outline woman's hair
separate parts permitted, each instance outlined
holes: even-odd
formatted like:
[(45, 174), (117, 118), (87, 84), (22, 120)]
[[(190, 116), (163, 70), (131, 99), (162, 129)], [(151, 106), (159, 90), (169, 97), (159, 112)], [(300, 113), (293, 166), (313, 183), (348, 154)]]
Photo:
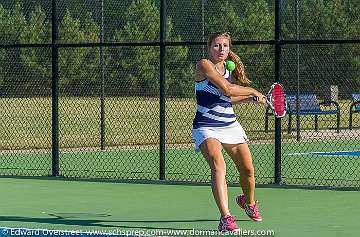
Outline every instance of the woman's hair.
[[(230, 50), (228, 55), (228, 59), (234, 62), (236, 66), (235, 70), (232, 73), (232, 78), (234, 82), (240, 85), (248, 86), (252, 83), (251, 82), (246, 75), (245, 70), (244, 64), (242, 62), (239, 56), (234, 53), (234, 52)], [(231, 37), (229, 32), (216, 32), (211, 35), (208, 40), (208, 47), (210, 47), (215, 38), (220, 37), (224, 37), (228, 39), (229, 41), (230, 47), (232, 43), (231, 38)]]

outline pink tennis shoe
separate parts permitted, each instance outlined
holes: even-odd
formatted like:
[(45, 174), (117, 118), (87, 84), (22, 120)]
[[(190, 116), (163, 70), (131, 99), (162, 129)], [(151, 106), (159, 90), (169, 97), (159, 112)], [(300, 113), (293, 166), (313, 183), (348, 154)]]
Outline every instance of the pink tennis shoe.
[(239, 232), (240, 230), (240, 229), (236, 223), (235, 217), (231, 215), (228, 215), (224, 217), (221, 217), (220, 222), (218, 228), (219, 231), (224, 232)]
[(246, 203), (246, 198), (243, 194), (236, 197), (236, 203), (243, 209), (244, 209), (249, 218), (250, 218), (255, 221), (259, 221), (258, 222), (262, 221), (262, 217), (259, 210), (257, 206), (257, 203), (250, 205)]

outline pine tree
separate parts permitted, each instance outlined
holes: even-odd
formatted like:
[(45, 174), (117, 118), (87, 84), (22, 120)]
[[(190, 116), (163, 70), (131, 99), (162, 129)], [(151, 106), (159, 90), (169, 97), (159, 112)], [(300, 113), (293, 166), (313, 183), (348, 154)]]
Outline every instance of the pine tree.
[[(39, 94), (48, 95), (50, 94), (51, 80), (51, 50), (47, 48), (32, 47), (28, 48), (21, 48), (21, 58), (22, 62), (26, 68), (27, 72), (28, 84), (29, 89), (32, 88), (36, 89), (36, 94), (39, 95)], [(20, 42), (24, 44), (31, 43), (47, 43), (51, 42), (51, 28), (49, 20), (46, 19), (46, 14), (39, 5), (30, 15), (30, 19), (20, 36)]]
[[(117, 87), (116, 93), (123, 95), (142, 95), (157, 96), (159, 92), (159, 47), (127, 47), (122, 49), (117, 48), (110, 51), (111, 59), (110, 74), (112, 85)], [(134, 0), (125, 12), (125, 24), (121, 30), (116, 31), (113, 41), (118, 42), (159, 42), (160, 13), (159, 9), (152, 0)], [(192, 77), (193, 73), (193, 68), (187, 63), (188, 47), (167, 47), (166, 64), (166, 82), (168, 94), (179, 96), (189, 94), (189, 89), (193, 83)], [(170, 40), (181, 41), (181, 38), (172, 36), (173, 32), (172, 20), (168, 16), (166, 24), (166, 40)]]
[[(23, 96), (27, 93), (28, 89), (26, 86), (26, 78), (18, 76), (26, 73), (23, 66), (20, 62), (20, 48), (12, 48), (10, 49), (0, 49), (0, 58), (3, 58), (0, 62), (1, 75), (0, 77), (1, 95), (16, 95)], [(5, 9), (0, 3), (0, 42), (7, 44), (15, 44), (20, 43), (19, 37), (21, 33), (24, 29), (26, 24), (26, 20), (22, 12), (22, 7), (19, 2), (15, 2), (14, 7), (9, 10)]]
[[(96, 47), (75, 47), (73, 48), (61, 48), (59, 51), (60, 77), (61, 75), (60, 85), (64, 92), (74, 95), (89, 95), (98, 94), (95, 89), (99, 79), (99, 74), (98, 70), (99, 64), (99, 49)], [(99, 42), (99, 27), (93, 20), (89, 12), (83, 23), (78, 19), (73, 18), (69, 10), (66, 10), (64, 17), (61, 22), (59, 31), (60, 37), (60, 43), (92, 43)]]

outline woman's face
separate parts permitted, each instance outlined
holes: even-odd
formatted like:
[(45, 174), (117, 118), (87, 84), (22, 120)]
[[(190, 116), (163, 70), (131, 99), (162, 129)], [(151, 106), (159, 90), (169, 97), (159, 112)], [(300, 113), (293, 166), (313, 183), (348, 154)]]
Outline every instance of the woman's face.
[(229, 53), (230, 47), (229, 43), (229, 39), (223, 36), (219, 36), (214, 39), (210, 47), (210, 55), (212, 59), (216, 62), (223, 61), (227, 59)]

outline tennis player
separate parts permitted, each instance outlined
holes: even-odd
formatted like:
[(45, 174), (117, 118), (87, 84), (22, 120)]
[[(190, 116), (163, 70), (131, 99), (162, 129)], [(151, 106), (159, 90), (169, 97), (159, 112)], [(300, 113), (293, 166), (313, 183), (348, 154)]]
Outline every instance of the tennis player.
[[(251, 154), (247, 143), (248, 139), (245, 132), (242, 127), (236, 119), (232, 105), (233, 104), (252, 101), (266, 105), (266, 99), (264, 95), (249, 86), (251, 82), (245, 74), (244, 66), (239, 57), (230, 50), (231, 44), (231, 37), (229, 33), (225, 32), (217, 32), (210, 36), (208, 42), (208, 58), (201, 59), (197, 64), (197, 72), (195, 86), (196, 91), (197, 109), (193, 123), (192, 136), (196, 150), (200, 150), (211, 168), (211, 182), (213, 195), (221, 215), (220, 222), (218, 227), (219, 231), (239, 231), (239, 227), (236, 223), (235, 217), (230, 213), (228, 205), (228, 194), (226, 178), (226, 166), (222, 152), (222, 146), (234, 162), (240, 175), (240, 183), (242, 188), (243, 194), (236, 197), (236, 201), (239, 206), (244, 209), (247, 215), (254, 221), (263, 221), (254, 198), (255, 184), (254, 169)], [(231, 72), (226, 69), (225, 64), (226, 60), (231, 60), (235, 62), (236, 66), (235, 70)]]

